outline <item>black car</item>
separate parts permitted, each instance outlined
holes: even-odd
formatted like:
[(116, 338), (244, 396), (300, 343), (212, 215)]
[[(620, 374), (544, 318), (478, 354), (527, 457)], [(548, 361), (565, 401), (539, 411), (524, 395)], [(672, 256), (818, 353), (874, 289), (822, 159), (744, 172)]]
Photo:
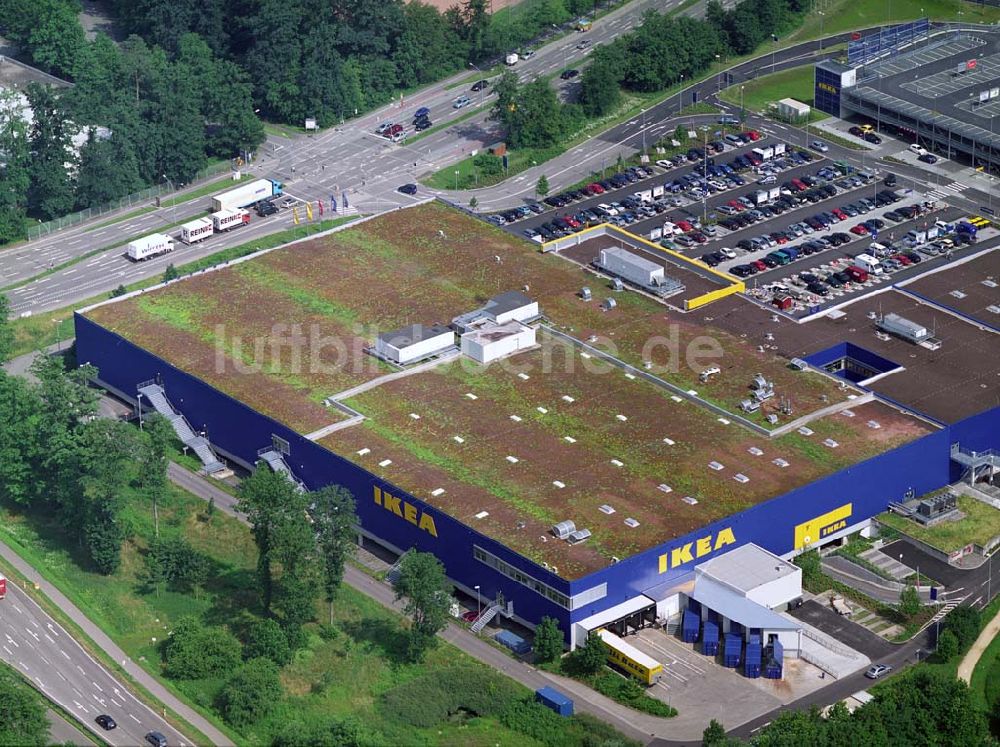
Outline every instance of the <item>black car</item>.
[(471, 88), (471, 91), (478, 92), (483, 90), (489, 86), (489, 82), (484, 79), (475, 82)]
[(110, 715), (104, 714), (100, 714), (94, 721), (105, 730), (109, 731), (118, 727), (114, 719)]
[(432, 122), (428, 119), (424, 118), (424, 119), (419, 120), (414, 123), (414, 129), (418, 132), (429, 128), (432, 126)]
[(867, 142), (878, 145), (882, 143), (882, 138), (873, 132), (867, 132), (863, 134), (863, 139)]
[(575, 69), (569, 69), (564, 71), (560, 74), (560, 78), (565, 81), (573, 79), (579, 75), (579, 70)]
[(396, 190), (404, 194), (411, 195), (416, 194), (417, 190), (417, 185), (412, 183), (408, 183), (400, 186)]
[(817, 281), (817, 282), (808, 283), (807, 288), (808, 290), (818, 295), (822, 296), (826, 296), (829, 292), (829, 288), (821, 282)]
[(895, 174), (890, 173), (884, 178), (883, 182), (885, 186), (891, 188), (897, 186), (897, 178)]
[(278, 207), (271, 201), (263, 200), (256, 204), (255, 209), (259, 217), (266, 217), (278, 213), (279, 211)]
[(742, 265), (737, 265), (731, 268), (729, 272), (738, 277), (747, 277), (755, 273), (755, 268), (751, 270), (751, 266), (746, 264)]
[(938, 161), (938, 157), (930, 153), (926, 153), (918, 157), (918, 160), (925, 163), (932, 164), (936, 163)]

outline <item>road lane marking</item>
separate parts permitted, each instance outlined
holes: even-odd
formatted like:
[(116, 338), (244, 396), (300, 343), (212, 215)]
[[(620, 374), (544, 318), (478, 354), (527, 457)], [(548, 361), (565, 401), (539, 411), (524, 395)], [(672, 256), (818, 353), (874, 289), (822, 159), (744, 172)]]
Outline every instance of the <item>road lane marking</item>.
[(55, 644), (55, 640), (50, 636), (46, 633), (44, 635), (49, 642), (53, 644)]
[(70, 657), (64, 650), (60, 649), (60, 653), (68, 660), (70, 660)]
[(13, 656), (13, 652), (5, 645), (3, 645), (3, 649), (9, 656)]
[(26, 672), (29, 671), (29, 667), (21, 661), (19, 661), (19, 664)]
[(104, 692), (103, 690), (96, 682), (92, 681), (92, 683), (99, 691)]
[(132, 719), (138, 724), (141, 724), (142, 722), (140, 720), (130, 713), (127, 715)]

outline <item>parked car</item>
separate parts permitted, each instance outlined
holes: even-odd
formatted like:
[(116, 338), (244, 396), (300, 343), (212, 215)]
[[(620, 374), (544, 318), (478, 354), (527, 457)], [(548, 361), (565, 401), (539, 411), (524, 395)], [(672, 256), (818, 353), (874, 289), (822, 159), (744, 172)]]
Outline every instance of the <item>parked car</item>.
[(938, 161), (938, 157), (930, 153), (926, 153), (918, 157), (918, 160), (925, 163), (932, 164), (936, 163)]
[(575, 78), (579, 75), (579, 70), (575, 69), (567, 69), (561, 73), (560, 78), (565, 81)]

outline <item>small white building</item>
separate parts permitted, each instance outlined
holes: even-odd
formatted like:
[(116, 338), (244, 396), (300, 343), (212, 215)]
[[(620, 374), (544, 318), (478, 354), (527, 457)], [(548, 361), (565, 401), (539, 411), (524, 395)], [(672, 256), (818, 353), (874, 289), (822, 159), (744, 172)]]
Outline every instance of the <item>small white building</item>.
[(438, 325), (429, 325), (415, 324), (393, 331), (379, 334), (375, 346), (375, 352), (384, 359), (401, 365), (412, 363), (441, 353), (455, 346), (454, 333), (449, 327)]
[(540, 316), (538, 303), (519, 291), (507, 291), (491, 298), (480, 308), (454, 318), (452, 322), (454, 327), (462, 334), (489, 325), (503, 325), (511, 321), (527, 323), (536, 319)]
[(461, 352), (478, 363), (485, 364), (534, 346), (536, 342), (535, 329), (513, 320), (502, 324), (488, 323), (461, 335)]
[(791, 98), (786, 98), (778, 101), (778, 113), (781, 118), (791, 121), (802, 121), (809, 117), (811, 110), (810, 106)]

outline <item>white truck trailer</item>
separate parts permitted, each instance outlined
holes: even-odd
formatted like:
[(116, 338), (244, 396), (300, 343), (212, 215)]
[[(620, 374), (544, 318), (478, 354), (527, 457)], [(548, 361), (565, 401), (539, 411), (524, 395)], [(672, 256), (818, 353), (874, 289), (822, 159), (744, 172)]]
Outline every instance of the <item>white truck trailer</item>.
[(206, 217), (202, 217), (189, 222), (182, 225), (180, 236), (183, 243), (190, 245), (203, 240), (211, 236), (214, 231), (212, 220)]
[(167, 253), (173, 251), (175, 245), (173, 239), (167, 235), (155, 233), (130, 242), (127, 246), (127, 257), (133, 261), (142, 261), (152, 257)]
[(250, 221), (250, 216), (249, 212), (241, 208), (237, 209), (223, 210), (213, 213), (211, 219), (215, 232), (220, 232), (227, 231), (240, 226), (247, 225)]
[(277, 196), (282, 194), (282, 185), (274, 180), (266, 179), (258, 179), (212, 197), (212, 212), (246, 207), (265, 199)]

